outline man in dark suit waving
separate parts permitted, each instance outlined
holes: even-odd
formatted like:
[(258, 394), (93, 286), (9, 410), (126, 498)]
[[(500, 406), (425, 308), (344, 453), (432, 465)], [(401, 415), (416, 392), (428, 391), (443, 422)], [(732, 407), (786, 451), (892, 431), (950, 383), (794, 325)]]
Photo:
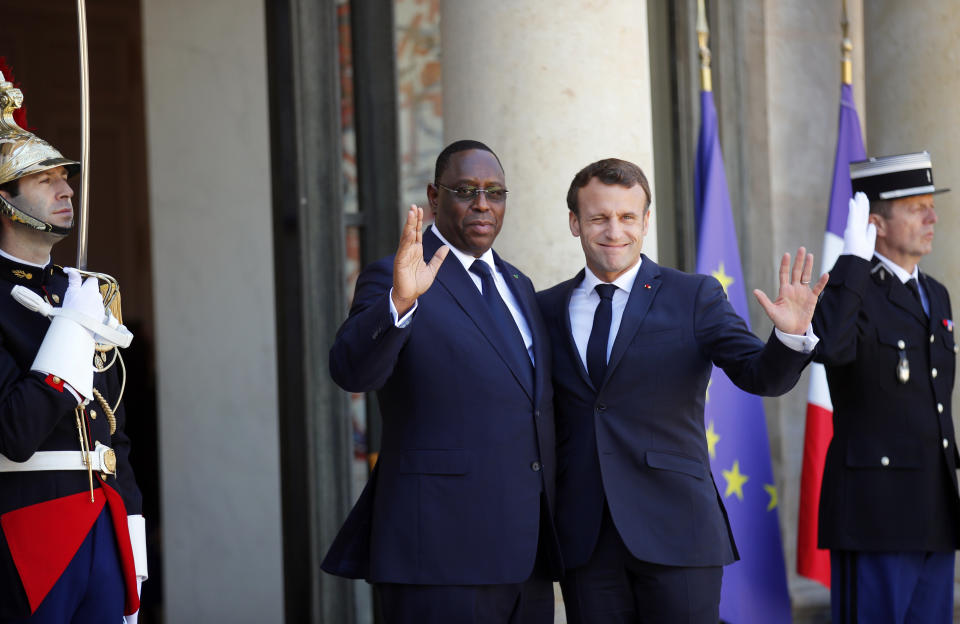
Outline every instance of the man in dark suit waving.
[(810, 289), (813, 258), (801, 248), (791, 271), (789, 253), (781, 261), (779, 297), (771, 302), (762, 291), (753, 292), (777, 328), (766, 344), (754, 336), (734, 311), (717, 279), (660, 267), (640, 252), (650, 219), (648, 182), (639, 167), (624, 160), (608, 159), (588, 165), (573, 178), (567, 197), (571, 233), (581, 240), (587, 267), (573, 278), (537, 295), (552, 341), (558, 449), (557, 525), (566, 572), (561, 584), (569, 623), (717, 623), (722, 567), (738, 557), (726, 515), (710, 471), (703, 419), (705, 392), (714, 363), (744, 390), (769, 396), (784, 393), (795, 384), (817, 341), (809, 328), (816, 301), (827, 280), (826, 274)]
[(382, 448), (371, 479), (323, 561), (323, 569), (336, 575), (367, 579), (376, 585), (386, 623), (550, 624), (553, 620), (552, 578), (560, 576), (559, 552), (551, 519), (555, 469), (554, 433), (549, 345), (530, 280), (490, 249), (504, 222), (507, 189), (501, 164), (489, 147), (476, 141), (457, 141), (438, 156), (434, 182), (426, 189), (437, 223), (422, 234), (422, 209), (410, 207), (397, 254), (372, 264), (358, 278), (353, 305), (330, 353), (331, 376), (342, 388), (355, 392), (376, 390), (383, 418)]

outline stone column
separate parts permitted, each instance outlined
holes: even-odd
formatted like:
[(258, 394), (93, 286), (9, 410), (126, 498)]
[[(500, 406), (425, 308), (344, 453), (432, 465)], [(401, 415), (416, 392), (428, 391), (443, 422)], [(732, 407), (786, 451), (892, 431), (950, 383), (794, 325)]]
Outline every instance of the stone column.
[(278, 427), (277, 357), (271, 213), (271, 189), (264, 12), (264, 4), (255, 0), (205, 2), (151, 0), (142, 4), (154, 296), (156, 324), (156, 358), (163, 516), (146, 522), (163, 522), (163, 569), (151, 565), (149, 585), (163, 573), (165, 618), (169, 622), (279, 622), (284, 614)]
[[(572, 276), (584, 263), (579, 241), (571, 236), (567, 224), (566, 191), (575, 173), (592, 161), (614, 156), (637, 163), (654, 183), (646, 0), (631, 2), (584, 2), (564, 0), (546, 3), (529, 0), (493, 0), (482, 2), (443, 0), (441, 7), (444, 143), (464, 138), (480, 139), (495, 150), (503, 163), (510, 192), (505, 225), (494, 248), (530, 275), (538, 289)], [(643, 251), (656, 258), (656, 204)]]

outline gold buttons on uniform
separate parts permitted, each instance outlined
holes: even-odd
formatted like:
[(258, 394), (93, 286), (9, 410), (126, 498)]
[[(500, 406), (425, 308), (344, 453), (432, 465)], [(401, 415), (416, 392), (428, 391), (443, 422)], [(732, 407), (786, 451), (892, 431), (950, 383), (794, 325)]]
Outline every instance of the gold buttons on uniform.
[(60, 384), (61, 382), (61, 378), (55, 376), (52, 378), (52, 382), (55, 384)]
[(58, 303), (60, 302), (60, 298), (59, 295), (55, 294), (54, 293), (51, 297), (54, 303)]
[(87, 411), (91, 419), (95, 420), (97, 418), (97, 414), (95, 410), (91, 409)]
[(882, 466), (887, 467), (885, 466), (889, 466), (890, 462), (890, 458), (886, 456), (882, 456), (880, 461)]

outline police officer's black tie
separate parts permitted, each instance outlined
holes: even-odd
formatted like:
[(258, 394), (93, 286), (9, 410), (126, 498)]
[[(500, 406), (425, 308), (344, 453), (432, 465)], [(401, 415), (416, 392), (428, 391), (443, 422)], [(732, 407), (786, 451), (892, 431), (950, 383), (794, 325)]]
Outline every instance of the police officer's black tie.
[(471, 272), (481, 277), (482, 295), (488, 307), (495, 324), (500, 333), (508, 352), (508, 357), (514, 360), (514, 364), (522, 371), (524, 382), (532, 386), (533, 380), (531, 360), (521, 333), (508, 307), (501, 297), (496, 286), (491, 268), (486, 262), (476, 259), (470, 267)]
[(587, 368), (595, 389), (599, 390), (604, 378), (607, 365), (607, 349), (612, 318), (612, 297), (618, 286), (611, 284), (598, 284), (595, 289), (600, 297), (600, 302), (596, 309), (592, 328), (587, 347)]
[(905, 284), (919, 304), (924, 311), (925, 314), (928, 314), (925, 308), (924, 308), (922, 299), (919, 290), (918, 283), (916, 278), (911, 277)]

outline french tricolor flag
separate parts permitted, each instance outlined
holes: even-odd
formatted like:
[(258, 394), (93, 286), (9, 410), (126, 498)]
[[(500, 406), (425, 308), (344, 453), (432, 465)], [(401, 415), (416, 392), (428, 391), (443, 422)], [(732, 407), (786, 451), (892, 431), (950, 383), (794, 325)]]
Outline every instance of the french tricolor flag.
[[(832, 423), (833, 409), (823, 365), (815, 363), (811, 365), (811, 374), (807, 408), (799, 508), (797, 548), (797, 572), (830, 587), (830, 566), (829, 551), (817, 548), (818, 509), (826, 454), (833, 432)], [(828, 218), (823, 248), (821, 273), (831, 270), (843, 248), (843, 237), (852, 191), (849, 170), (849, 163), (866, 159), (865, 151), (851, 85), (842, 84), (838, 135)]]

